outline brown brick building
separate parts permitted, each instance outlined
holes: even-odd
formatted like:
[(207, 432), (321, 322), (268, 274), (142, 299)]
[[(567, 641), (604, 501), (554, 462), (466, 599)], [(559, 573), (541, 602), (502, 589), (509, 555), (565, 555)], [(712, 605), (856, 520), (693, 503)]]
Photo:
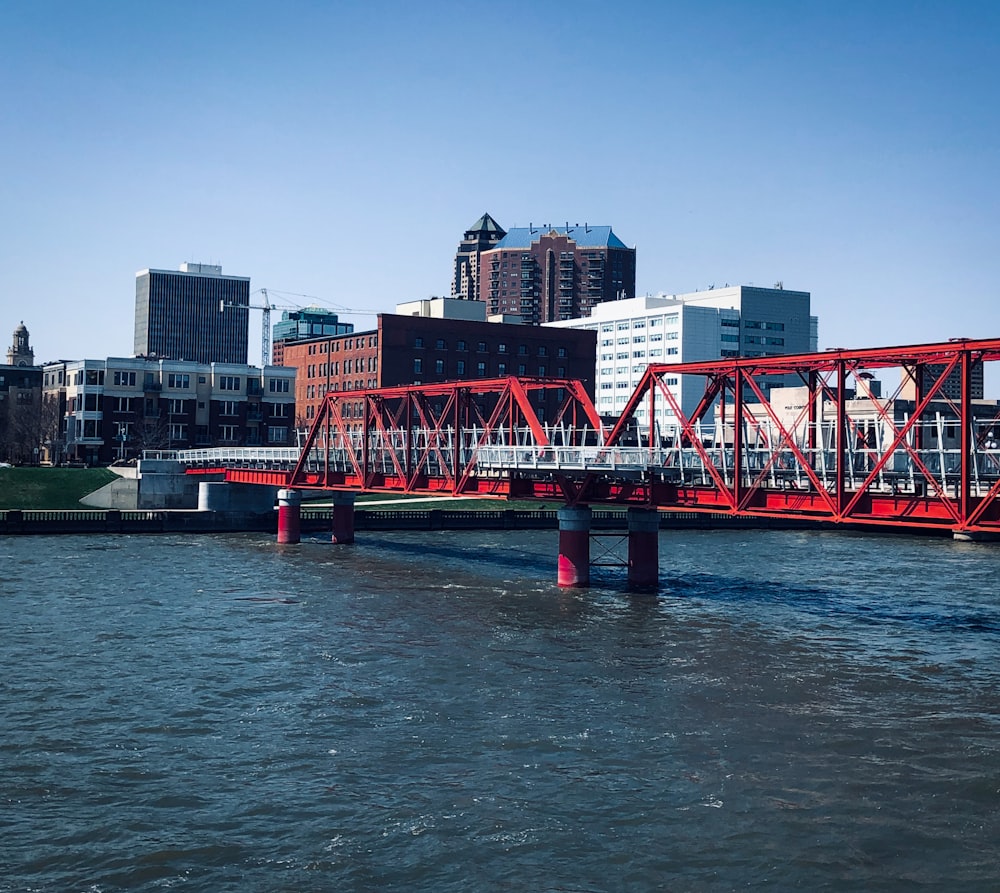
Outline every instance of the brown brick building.
[[(327, 392), (338, 392), (380, 387), (514, 376), (581, 379), (592, 397), (596, 358), (596, 332), (443, 318), (379, 314), (377, 330), (285, 343), (284, 364), (297, 369), (295, 403), (298, 410), (297, 424), (310, 426)], [(551, 418), (557, 408), (551, 395), (538, 409), (542, 418)]]
[(519, 314), (525, 323), (536, 325), (562, 320), (589, 317), (592, 306), (607, 301), (635, 297), (636, 250), (628, 247), (606, 226), (512, 228), (493, 248), (480, 253), (479, 300), (487, 304), (489, 314)]

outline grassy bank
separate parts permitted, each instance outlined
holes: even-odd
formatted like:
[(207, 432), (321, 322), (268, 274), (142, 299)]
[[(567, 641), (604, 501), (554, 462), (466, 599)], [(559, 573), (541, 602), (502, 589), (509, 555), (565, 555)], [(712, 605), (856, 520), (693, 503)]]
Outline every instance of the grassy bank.
[(117, 478), (113, 472), (100, 468), (79, 468), (15, 467), (11, 468), (0, 468), (0, 510), (16, 509), (31, 510), (68, 510), (82, 508), (79, 499)]

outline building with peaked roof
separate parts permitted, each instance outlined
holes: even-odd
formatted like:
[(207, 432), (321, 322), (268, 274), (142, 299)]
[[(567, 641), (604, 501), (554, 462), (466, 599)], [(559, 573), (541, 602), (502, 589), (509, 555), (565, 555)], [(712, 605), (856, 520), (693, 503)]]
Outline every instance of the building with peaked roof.
[(488, 213), (484, 213), (465, 233), (456, 253), (451, 294), (453, 298), (469, 300), (479, 300), (478, 284), (480, 269), (480, 260), (482, 252), (490, 249), (507, 234)]
[(585, 226), (513, 228), (491, 249), (482, 253), (480, 263), (479, 299), (487, 303), (489, 315), (519, 314), (526, 323), (537, 325), (555, 321), (589, 316), (593, 307), (606, 301), (635, 297), (636, 250), (626, 246), (613, 232), (610, 226)]

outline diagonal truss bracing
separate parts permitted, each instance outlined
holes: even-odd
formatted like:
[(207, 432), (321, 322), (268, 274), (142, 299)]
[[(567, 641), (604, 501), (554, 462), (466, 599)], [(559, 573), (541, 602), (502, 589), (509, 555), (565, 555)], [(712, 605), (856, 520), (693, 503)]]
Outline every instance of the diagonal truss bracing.
[[(618, 416), (602, 423), (583, 384), (577, 381), (509, 378), (328, 394), (285, 486), (550, 499), (572, 504), (621, 504), (775, 518), (797, 517), (826, 522), (1000, 532), (1000, 403), (979, 399), (986, 368), (1000, 360), (1000, 338), (786, 356), (736, 358), (684, 364), (650, 365)], [(282, 472), (227, 470), (229, 479), (274, 483)]]
[[(1000, 359), (1000, 340), (957, 340), (935, 344), (650, 366), (608, 435), (607, 449), (631, 439), (650, 448), (650, 500), (665, 508), (777, 517), (797, 516), (839, 523), (940, 527), (963, 531), (1000, 531), (1000, 405), (981, 398), (984, 367)], [(665, 381), (682, 381), (683, 399)]]
[[(483, 450), (532, 453), (557, 444), (562, 448), (580, 445), (589, 437), (595, 444), (603, 438), (600, 419), (582, 383), (576, 380), (511, 378), (328, 393), (307, 436), (299, 461), (288, 479), (288, 486), (329, 489), (341, 487), (409, 493), (430, 492), (454, 495), (475, 494), (505, 496), (519, 490), (515, 477), (496, 462), (487, 471), (480, 460)], [(539, 406), (556, 407), (550, 422), (540, 419)], [(534, 496), (534, 486), (521, 487), (522, 495)]]

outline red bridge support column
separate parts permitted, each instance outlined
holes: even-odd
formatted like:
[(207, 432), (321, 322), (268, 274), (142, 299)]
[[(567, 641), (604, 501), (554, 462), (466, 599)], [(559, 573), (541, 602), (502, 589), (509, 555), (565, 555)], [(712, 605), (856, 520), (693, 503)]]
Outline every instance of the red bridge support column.
[(629, 508), (627, 512), (628, 534), (628, 583), (631, 588), (649, 590), (658, 588), (658, 567), (659, 511), (634, 508)]
[(299, 491), (291, 489), (279, 489), (277, 493), (278, 509), (278, 519), (277, 542), (281, 544), (295, 544), (300, 542), (300, 518), (301, 496)]
[(559, 587), (588, 587), (590, 580), (590, 538), (591, 510), (589, 506), (566, 506), (558, 510), (559, 538), (558, 575), (557, 579)]
[(354, 523), (354, 512), (355, 494), (342, 491), (335, 491), (332, 497), (332, 543), (337, 544), (350, 544), (355, 542)]

